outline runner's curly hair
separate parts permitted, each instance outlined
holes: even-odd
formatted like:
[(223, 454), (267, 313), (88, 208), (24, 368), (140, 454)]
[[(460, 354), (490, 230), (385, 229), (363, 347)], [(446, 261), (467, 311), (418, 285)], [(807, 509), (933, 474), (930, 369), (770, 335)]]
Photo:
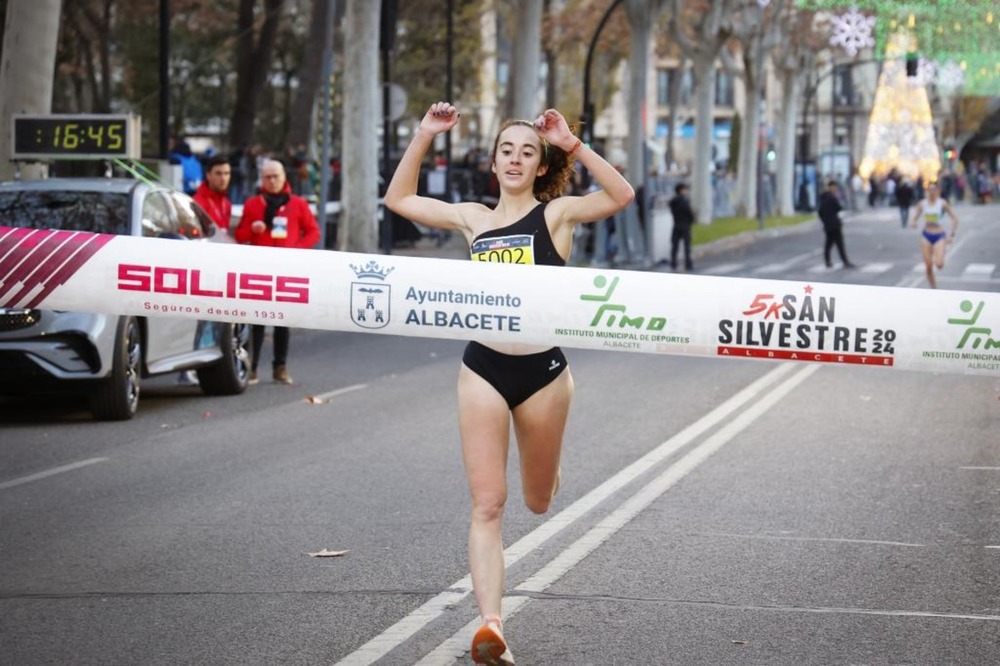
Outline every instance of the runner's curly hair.
[[(541, 202), (547, 202), (560, 196), (564, 193), (573, 173), (575, 158), (560, 148), (549, 144), (539, 135), (542, 146), (542, 164), (548, 167), (545, 173), (534, 180), (533, 193)], [(517, 124), (535, 129), (533, 122), (528, 120), (512, 119), (503, 122), (495, 139), (491, 158), (495, 162), (500, 135), (508, 128)]]

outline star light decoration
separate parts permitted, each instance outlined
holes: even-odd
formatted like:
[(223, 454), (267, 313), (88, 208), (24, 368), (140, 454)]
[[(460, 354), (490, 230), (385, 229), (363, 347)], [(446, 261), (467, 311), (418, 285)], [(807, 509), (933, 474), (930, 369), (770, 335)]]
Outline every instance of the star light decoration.
[(843, 15), (836, 15), (831, 18), (833, 33), (830, 39), (830, 46), (840, 46), (853, 58), (861, 49), (875, 46), (874, 30), (877, 19), (873, 16), (866, 16), (853, 7)]

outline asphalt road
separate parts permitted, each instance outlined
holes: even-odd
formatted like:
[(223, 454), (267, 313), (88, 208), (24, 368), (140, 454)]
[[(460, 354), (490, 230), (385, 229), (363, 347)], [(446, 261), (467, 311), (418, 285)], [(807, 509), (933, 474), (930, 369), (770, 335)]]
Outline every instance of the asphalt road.
[[(882, 369), (566, 350), (578, 386), (566, 440), (561, 491), (550, 514), (536, 517), (522, 506), (513, 448), (505, 532), (508, 568), (505, 631), (519, 664), (996, 664), (1000, 637), (1000, 380), (989, 378), (886, 371)], [(466, 566), (467, 494), (459, 456), (455, 409), (455, 382), (462, 342), (295, 330), (289, 364), (297, 383), (290, 388), (265, 381), (237, 398), (208, 398), (163, 378), (146, 384), (137, 419), (123, 424), (95, 423), (71, 402), (8, 400), (0, 407), (0, 664), (471, 664), (466, 652), (476, 618)], [(884, 210), (851, 218), (844, 233), (855, 270), (822, 267), (819, 224), (699, 253), (695, 269), (708, 274), (922, 287), (916, 232), (899, 229), (894, 211)], [(1000, 208), (969, 208), (940, 280), (941, 288), (997, 291), (1000, 281)], [(328, 559), (308, 556), (323, 549), (348, 552)]]

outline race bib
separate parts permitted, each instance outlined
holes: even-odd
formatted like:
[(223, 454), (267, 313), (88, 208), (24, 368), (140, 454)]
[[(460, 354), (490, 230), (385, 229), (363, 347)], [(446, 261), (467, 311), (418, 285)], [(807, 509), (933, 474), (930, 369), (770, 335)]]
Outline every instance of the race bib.
[(507, 236), (482, 239), (474, 241), (471, 247), (471, 258), (475, 261), (498, 263), (534, 264), (533, 241), (533, 236), (528, 234)]
[(288, 236), (288, 222), (286, 217), (275, 216), (273, 219), (271, 234), (272, 239), (286, 239)]
[(936, 212), (926, 212), (924, 216), (926, 223), (931, 225), (935, 225), (939, 223), (940, 214)]

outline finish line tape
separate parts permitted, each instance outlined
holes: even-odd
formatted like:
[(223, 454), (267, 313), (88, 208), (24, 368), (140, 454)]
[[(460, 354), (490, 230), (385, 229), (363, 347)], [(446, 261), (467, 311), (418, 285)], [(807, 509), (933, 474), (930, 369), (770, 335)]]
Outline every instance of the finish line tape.
[(177, 317), (319, 329), (663, 354), (863, 365), (932, 372), (1000, 376), (1000, 296), (993, 293), (898, 288), (567, 267), (525, 266), (456, 260), (243, 246), (239, 245), (0, 227), (0, 307), (87, 311), (124, 315)]

